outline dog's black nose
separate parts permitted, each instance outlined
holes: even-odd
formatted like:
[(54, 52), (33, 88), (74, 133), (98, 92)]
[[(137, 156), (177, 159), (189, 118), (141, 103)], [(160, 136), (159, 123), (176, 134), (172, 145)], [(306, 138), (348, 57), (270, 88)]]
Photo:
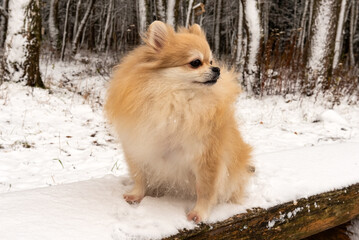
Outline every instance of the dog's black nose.
[(213, 72), (218, 74), (219, 76), (220, 72), (220, 68), (216, 67), (212, 67), (212, 70)]

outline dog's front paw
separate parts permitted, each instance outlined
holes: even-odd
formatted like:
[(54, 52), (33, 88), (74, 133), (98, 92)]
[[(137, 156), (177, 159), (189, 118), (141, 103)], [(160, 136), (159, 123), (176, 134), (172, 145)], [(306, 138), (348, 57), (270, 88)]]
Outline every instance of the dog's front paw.
[(203, 221), (204, 220), (202, 215), (197, 212), (198, 211), (193, 210), (191, 211), (187, 214), (187, 218), (189, 221), (193, 221), (197, 224)]
[(130, 203), (128, 204), (140, 203), (144, 196), (142, 195), (140, 195), (128, 193), (126, 194), (123, 195), (123, 196), (126, 202)]

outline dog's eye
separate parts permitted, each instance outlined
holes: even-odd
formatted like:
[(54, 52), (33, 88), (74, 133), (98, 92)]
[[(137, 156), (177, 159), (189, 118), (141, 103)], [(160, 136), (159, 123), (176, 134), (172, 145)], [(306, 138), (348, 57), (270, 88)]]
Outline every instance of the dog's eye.
[(210, 64), (211, 65), (212, 65), (213, 61), (211, 59)]
[(198, 59), (195, 60), (191, 62), (190, 61), (190, 65), (194, 68), (197, 68), (202, 65), (202, 62)]

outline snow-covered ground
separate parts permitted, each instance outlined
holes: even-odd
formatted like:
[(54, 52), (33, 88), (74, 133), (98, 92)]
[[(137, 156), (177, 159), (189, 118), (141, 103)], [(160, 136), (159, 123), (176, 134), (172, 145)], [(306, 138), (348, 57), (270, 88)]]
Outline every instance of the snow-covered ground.
[[(185, 214), (194, 202), (166, 197), (157, 199), (146, 197), (140, 205), (130, 206), (120, 196), (130, 185), (120, 145), (113, 136), (103, 117), (102, 106), (107, 84), (106, 77), (96, 74), (95, 64), (56, 63), (51, 65), (43, 62), (41, 68), (44, 80), (49, 89), (34, 89), (11, 83), (5, 83), (0, 86), (0, 194), (0, 236), (5, 236), (9, 239), (55, 239), (61, 236), (69, 236), (65, 239), (81, 239), (84, 233), (87, 239), (104, 239), (96, 236), (118, 239), (137, 237), (159, 237), (175, 233), (177, 228), (195, 227), (185, 219)], [(220, 220), (253, 206), (268, 207), (283, 202), (359, 182), (359, 106), (344, 104), (332, 107), (322, 99), (298, 98), (266, 97), (259, 99), (248, 97), (244, 93), (237, 101), (237, 115), (241, 130), (246, 140), (254, 146), (257, 172), (250, 185), (246, 202), (241, 206), (227, 204), (216, 207), (210, 217), (210, 221)], [(56, 187), (40, 189), (35, 188), (56, 185)], [(85, 183), (78, 181), (94, 179)], [(358, 228), (354, 221), (352, 228)], [(61, 184), (79, 182), (71, 185)]]

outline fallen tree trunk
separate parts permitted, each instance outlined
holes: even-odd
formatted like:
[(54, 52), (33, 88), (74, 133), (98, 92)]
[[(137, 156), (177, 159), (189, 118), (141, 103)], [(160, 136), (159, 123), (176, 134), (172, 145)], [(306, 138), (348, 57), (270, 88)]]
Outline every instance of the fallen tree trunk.
[(211, 224), (202, 224), (192, 230), (182, 230), (176, 235), (172, 236), (166, 239), (267, 239), (301, 239), (337, 226), (349, 221), (359, 215), (359, 183), (348, 187), (300, 199), (292, 202), (288, 202), (268, 209), (253, 209), (245, 213), (236, 215), (224, 221)]

